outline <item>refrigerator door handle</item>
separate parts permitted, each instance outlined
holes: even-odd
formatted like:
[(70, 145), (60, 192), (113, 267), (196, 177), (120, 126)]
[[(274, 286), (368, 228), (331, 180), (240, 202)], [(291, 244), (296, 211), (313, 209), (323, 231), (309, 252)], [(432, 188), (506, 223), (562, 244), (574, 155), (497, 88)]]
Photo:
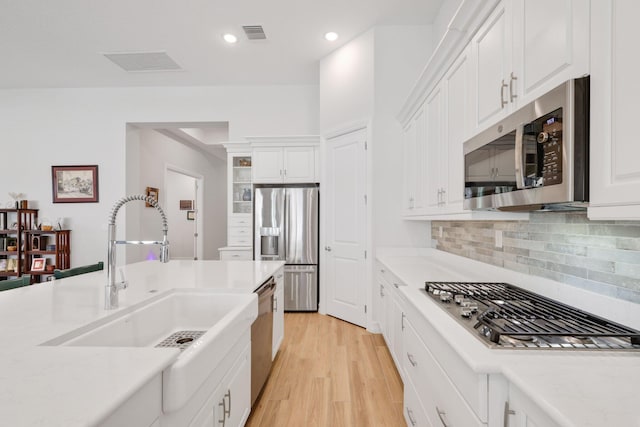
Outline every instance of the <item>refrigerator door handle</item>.
[(284, 244), (284, 260), (288, 260), (289, 234), (289, 217), (290, 201), (288, 191), (285, 190), (284, 195), (284, 224), (282, 236), (282, 240)]

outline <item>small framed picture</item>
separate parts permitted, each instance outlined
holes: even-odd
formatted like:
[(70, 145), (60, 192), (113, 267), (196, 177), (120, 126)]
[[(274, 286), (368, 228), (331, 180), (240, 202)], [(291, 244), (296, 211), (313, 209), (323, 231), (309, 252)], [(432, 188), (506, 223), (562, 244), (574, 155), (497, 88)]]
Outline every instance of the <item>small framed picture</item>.
[(52, 166), (53, 203), (79, 203), (98, 202), (98, 165), (89, 165), (87, 166)]
[[(151, 198), (155, 200), (157, 204), (159, 200), (159, 190), (158, 188), (150, 187), (146, 187), (146, 196)], [(150, 204), (145, 202), (145, 206), (148, 207), (154, 207)]]
[(43, 271), (45, 270), (46, 260), (45, 258), (35, 258), (32, 260), (31, 269), (33, 271)]
[(192, 211), (187, 211), (187, 220), (195, 220), (195, 211), (191, 210)]

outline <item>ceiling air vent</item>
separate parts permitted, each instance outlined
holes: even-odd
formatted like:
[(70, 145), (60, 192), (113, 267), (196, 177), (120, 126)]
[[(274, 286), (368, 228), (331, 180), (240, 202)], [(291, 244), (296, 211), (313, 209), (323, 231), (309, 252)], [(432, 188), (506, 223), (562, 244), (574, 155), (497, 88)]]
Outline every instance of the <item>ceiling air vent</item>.
[(157, 52), (143, 52), (105, 53), (104, 56), (126, 71), (131, 72), (154, 71), (172, 71), (181, 70), (181, 67), (170, 57), (162, 50)]
[(263, 26), (257, 25), (251, 25), (249, 26), (244, 26), (242, 27), (246, 35), (249, 40), (262, 40), (266, 39), (266, 36), (262, 27)]

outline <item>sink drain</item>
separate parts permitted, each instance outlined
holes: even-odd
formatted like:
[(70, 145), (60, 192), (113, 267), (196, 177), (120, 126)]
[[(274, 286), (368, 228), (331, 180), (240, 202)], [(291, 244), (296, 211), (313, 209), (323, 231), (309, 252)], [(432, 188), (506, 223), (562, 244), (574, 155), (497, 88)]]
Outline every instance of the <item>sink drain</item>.
[(206, 332), (204, 331), (177, 331), (166, 338), (154, 347), (169, 348), (179, 348), (181, 351), (188, 347), (192, 342), (196, 340)]

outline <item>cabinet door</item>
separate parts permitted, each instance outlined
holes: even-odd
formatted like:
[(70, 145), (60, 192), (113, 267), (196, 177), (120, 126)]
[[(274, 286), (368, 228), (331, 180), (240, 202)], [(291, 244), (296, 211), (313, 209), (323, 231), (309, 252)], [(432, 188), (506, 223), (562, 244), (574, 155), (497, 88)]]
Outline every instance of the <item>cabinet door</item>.
[(640, 154), (640, 145), (637, 141), (637, 103), (640, 96), (640, 82), (637, 71), (640, 67), (640, 58), (635, 54), (640, 33), (637, 17), (640, 13), (640, 2), (629, 0), (613, 0), (606, 2), (592, 2), (591, 99), (591, 123), (590, 206), (588, 214), (591, 219), (640, 219)]
[(403, 350), (404, 352), (403, 336), (405, 316), (402, 301), (396, 291), (392, 300), (393, 302), (392, 308), (393, 324), (393, 350), (392, 355), (394, 359), (396, 367), (403, 381), (405, 380), (405, 376)]
[(585, 0), (538, 0), (534, 1), (518, 0), (513, 2), (513, 30), (514, 58), (512, 69), (517, 79), (518, 105), (524, 105), (569, 79), (582, 76), (589, 73), (589, 18), (590, 2)]
[(295, 183), (312, 183), (317, 181), (315, 167), (315, 147), (286, 147), (283, 151), (284, 159), (283, 172), (284, 182)]
[(283, 152), (281, 147), (257, 147), (253, 149), (253, 183), (282, 183), (284, 171), (283, 164)]
[(419, 108), (405, 128), (403, 138), (404, 179), (403, 202), (404, 207), (403, 211), (406, 216), (423, 214), (425, 206), (426, 178), (427, 167), (426, 148), (427, 141), (425, 108), (424, 105)]
[(437, 211), (441, 204), (443, 188), (443, 175), (446, 171), (445, 156), (445, 142), (443, 136), (443, 94), (442, 85), (438, 85), (427, 98), (425, 103), (426, 161), (425, 187), (425, 201), (427, 209), (431, 212)]
[(442, 159), (447, 168), (444, 199), (448, 211), (461, 211), (464, 197), (464, 163), (463, 144), (470, 132), (470, 124), (472, 116), (472, 104), (471, 83), (472, 79), (470, 57), (470, 47), (468, 47), (457, 59), (445, 77), (446, 91), (447, 96), (445, 120), (446, 126), (446, 158)]
[(272, 349), (272, 359), (274, 359), (284, 338), (284, 269), (282, 268), (275, 273), (276, 287), (274, 298), (273, 332)]
[(527, 396), (512, 384), (510, 384), (508, 402), (505, 407), (504, 416), (508, 418), (502, 422), (504, 426), (523, 427), (559, 427), (559, 424), (553, 420), (538, 406)]
[(476, 96), (477, 108), (474, 126), (479, 129), (483, 128), (502, 117), (509, 105), (508, 91), (511, 68), (511, 22), (509, 12), (507, 8), (512, 2), (501, 2), (478, 31), (472, 41), (474, 63), (477, 73), (475, 86), (477, 91)]

